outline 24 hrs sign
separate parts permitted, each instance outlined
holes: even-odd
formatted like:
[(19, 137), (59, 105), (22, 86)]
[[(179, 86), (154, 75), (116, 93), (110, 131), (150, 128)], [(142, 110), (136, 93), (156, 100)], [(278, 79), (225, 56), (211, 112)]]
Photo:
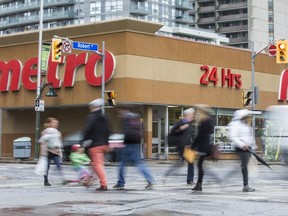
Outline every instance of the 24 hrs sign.
[(204, 72), (200, 79), (200, 84), (205, 85), (209, 85), (211, 82), (214, 86), (218, 85), (219, 82), (221, 82), (221, 86), (224, 87), (226, 86), (229, 87), (241, 88), (242, 84), (241, 78), (241, 74), (235, 74), (231, 73), (231, 69), (228, 69), (222, 68), (220, 73), (217, 68), (218, 67), (214, 67), (211, 69), (206, 65), (202, 66), (201, 65), (201, 70), (205, 71)]

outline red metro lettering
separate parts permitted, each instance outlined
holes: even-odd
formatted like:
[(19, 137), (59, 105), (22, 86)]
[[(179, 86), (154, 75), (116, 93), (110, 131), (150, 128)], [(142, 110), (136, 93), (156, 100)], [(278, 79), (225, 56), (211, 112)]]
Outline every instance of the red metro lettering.
[(278, 95), (278, 100), (282, 101), (287, 100), (288, 100), (287, 94), (288, 88), (288, 69), (287, 69), (283, 71), (282, 72), (280, 77), (280, 81)]
[[(241, 76), (240, 74), (233, 74), (231, 73), (231, 69), (227, 69), (223, 68), (221, 70), (221, 86), (224, 87), (227, 85), (227, 87), (232, 87), (241, 88), (242, 85)], [(213, 83), (215, 87), (217, 85), (219, 80), (218, 75), (217, 67), (213, 67), (211, 71), (207, 65), (203, 65), (205, 66), (201, 66), (201, 70), (205, 71), (204, 72), (200, 79), (200, 84), (207, 85), (208, 85), (211, 83)]]
[[(50, 56), (48, 65), (49, 65), (46, 77), (48, 83), (52, 83), (53, 88), (60, 88), (62, 84), (62, 80), (59, 77), (59, 68), (66, 63), (65, 67), (63, 79), (63, 83), (64, 87), (74, 87), (76, 72), (80, 66), (85, 66), (85, 76), (86, 80), (90, 85), (95, 86), (102, 86), (102, 69), (99, 76), (97, 70), (99, 63), (101, 63), (101, 57), (97, 54), (93, 54), (88, 57), (88, 53), (81, 53), (79, 54), (73, 54), (69, 55), (65, 58), (63, 58), (63, 62), (59, 63), (52, 62)], [(38, 58), (34, 57), (29, 59), (25, 62), (24, 67), (19, 60), (11, 60), (8, 62), (0, 61), (0, 92), (15, 91), (19, 91), (20, 87), (20, 81), (22, 81), (23, 87), (28, 90), (36, 90), (37, 86), (37, 68)], [(116, 61), (114, 55), (110, 52), (105, 50), (105, 83), (111, 80), (114, 74), (116, 65)]]

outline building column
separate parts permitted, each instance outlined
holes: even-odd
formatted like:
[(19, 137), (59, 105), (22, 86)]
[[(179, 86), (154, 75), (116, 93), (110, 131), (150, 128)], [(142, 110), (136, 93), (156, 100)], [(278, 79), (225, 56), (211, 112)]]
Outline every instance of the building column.
[(151, 106), (144, 106), (143, 125), (144, 123), (144, 135), (143, 133), (144, 139), (144, 157), (148, 159), (151, 159), (152, 157), (152, 127), (153, 111), (153, 107)]

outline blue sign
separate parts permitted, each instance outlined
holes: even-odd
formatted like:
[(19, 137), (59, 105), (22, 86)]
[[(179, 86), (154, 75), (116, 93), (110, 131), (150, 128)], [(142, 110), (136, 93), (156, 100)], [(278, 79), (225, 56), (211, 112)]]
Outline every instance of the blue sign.
[(74, 40), (73, 45), (73, 49), (81, 50), (94, 51), (98, 51), (98, 44), (93, 44), (82, 42), (75, 42)]

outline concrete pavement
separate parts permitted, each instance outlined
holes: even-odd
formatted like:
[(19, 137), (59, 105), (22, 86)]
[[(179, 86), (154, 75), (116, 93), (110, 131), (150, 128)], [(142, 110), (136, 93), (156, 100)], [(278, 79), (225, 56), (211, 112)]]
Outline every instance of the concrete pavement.
[[(257, 189), (254, 193), (242, 193), (241, 178), (238, 161), (229, 161), (207, 162), (202, 192), (193, 192), (186, 185), (186, 167), (181, 167), (171, 176), (164, 181), (163, 175), (170, 165), (165, 162), (155, 161), (148, 161), (148, 165), (157, 182), (154, 190), (148, 191), (144, 189), (146, 182), (135, 167), (128, 167), (126, 190), (118, 191), (112, 188), (117, 179), (117, 167), (113, 164), (107, 165), (106, 169), (110, 188), (107, 192), (96, 192), (95, 189), (98, 185), (88, 188), (76, 184), (62, 185), (55, 168), (51, 169), (51, 180), (52, 187), (43, 187), (43, 177), (33, 174), (35, 164), (13, 163), (0, 163), (0, 215), (65, 215), (158, 215), (230, 215), (236, 216), (249, 215), (288, 215), (287, 207), (288, 201), (288, 168), (281, 165), (272, 165), (273, 172), (263, 166), (259, 165), (253, 160), (250, 166), (250, 184)], [(75, 178), (75, 173), (69, 165), (64, 165), (66, 178)], [(229, 173), (232, 173), (236, 172), (228, 178), (224, 177)], [(222, 179), (222, 183), (217, 181), (216, 177)]]

